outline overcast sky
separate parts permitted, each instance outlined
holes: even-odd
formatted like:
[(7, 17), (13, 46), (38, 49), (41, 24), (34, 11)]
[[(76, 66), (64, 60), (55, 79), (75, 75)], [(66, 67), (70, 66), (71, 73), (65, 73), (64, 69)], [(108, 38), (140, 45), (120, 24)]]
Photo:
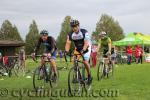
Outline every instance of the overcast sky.
[(124, 31), (124, 33), (135, 32), (140, 32), (150, 34), (150, 0), (0, 0), (0, 26), (5, 19), (6, 19), (10, 20), (12, 24), (14, 24), (17, 26), (22, 37), (25, 38), (25, 36), (28, 32), (29, 26), (33, 19), (36, 21), (38, 26), (39, 30), (46, 29), (49, 31), (50, 35), (57, 37), (59, 33), (61, 28), (61, 24), (63, 21), (65, 16), (69, 15), (73, 17), (74, 18), (79, 20), (81, 24), (81, 27), (85, 28), (90, 32), (94, 31), (96, 26), (97, 21), (99, 20), (102, 13), (105, 13), (112, 16), (113, 17), (119, 22)]

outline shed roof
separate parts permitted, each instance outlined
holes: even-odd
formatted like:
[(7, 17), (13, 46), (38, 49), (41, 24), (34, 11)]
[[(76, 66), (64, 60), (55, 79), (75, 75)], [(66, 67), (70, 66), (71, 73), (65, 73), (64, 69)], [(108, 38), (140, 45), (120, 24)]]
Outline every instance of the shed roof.
[(20, 41), (8, 40), (0, 40), (0, 46), (7, 47), (11, 46), (16, 47), (24, 46), (26, 44), (24, 42)]

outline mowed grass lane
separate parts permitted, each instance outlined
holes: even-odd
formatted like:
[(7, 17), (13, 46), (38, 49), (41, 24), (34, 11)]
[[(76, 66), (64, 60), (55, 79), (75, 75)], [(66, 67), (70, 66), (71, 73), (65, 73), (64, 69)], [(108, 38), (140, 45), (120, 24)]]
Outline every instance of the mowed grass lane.
[[(22, 90), (24, 89), (33, 90), (32, 82), (32, 78), (18, 77), (20, 78), (14, 77), (10, 78), (8, 77), (3, 80), (0, 81), (0, 89), (4, 89), (5, 87), (8, 91), (9, 89), (9, 95), (5, 97), (0, 97), (0, 100), (44, 100), (51, 100), (51, 99), (55, 100), (59, 99), (60, 100), (78, 100), (76, 99), (85, 100), (150, 100), (150, 80), (149, 76), (150, 72), (150, 65), (149, 63), (145, 63), (143, 64), (139, 64), (125, 65), (127, 64), (122, 65), (118, 65), (115, 69), (114, 77), (100, 81), (97, 80), (97, 68), (92, 68), (93, 81), (92, 86), (92, 90), (115, 90), (119, 91), (119, 95), (116, 97), (110, 97), (106, 96), (102, 97), (101, 96), (95, 97), (94, 96), (88, 97), (71, 97), (65, 96), (67, 97), (61, 97), (59, 96), (58, 98), (54, 97), (31, 97), (26, 95), (26, 93), (21, 97), (22, 96), (17, 97), (13, 97), (11, 93), (12, 90)], [(68, 75), (68, 70), (61, 70), (60, 73), (60, 79), (58, 87), (52, 90), (53, 91), (60, 89), (67, 90), (68, 86), (67, 87)], [(31, 75), (32, 77), (32, 73), (31, 73), (35, 67), (39, 65), (39, 63), (35, 63), (31, 60), (28, 60), (27, 63), (28, 69), (30, 69), (30, 73), (27, 75)], [(60, 63), (57, 65), (61, 66), (65, 66), (65, 63)]]

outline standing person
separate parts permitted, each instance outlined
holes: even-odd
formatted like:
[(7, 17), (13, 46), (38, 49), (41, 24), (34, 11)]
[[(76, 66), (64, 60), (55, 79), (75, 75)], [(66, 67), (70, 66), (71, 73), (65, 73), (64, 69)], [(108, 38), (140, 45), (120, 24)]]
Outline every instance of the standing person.
[[(0, 66), (3, 66), (3, 57), (1, 51), (0, 54)], [(1, 77), (3, 72), (0, 72), (0, 80), (5, 80)]]
[(18, 55), (19, 62), (19, 66), (23, 68), (21, 68), (23, 71), (23, 75), (25, 75), (25, 73), (27, 70), (25, 64), (25, 53), (24, 49), (21, 49)]
[(117, 53), (115, 47), (116, 46), (112, 46), (111, 51), (111, 59), (113, 66), (115, 65)]
[(62, 50), (59, 50), (58, 54), (59, 52), (60, 62), (62, 62), (63, 54)]
[(0, 67), (3, 63), (3, 57), (1, 51), (0, 54)]
[(136, 64), (138, 64), (140, 59), (140, 53), (141, 53), (139, 45), (137, 45), (135, 49), (135, 54), (136, 60)]
[(140, 57), (139, 57), (141, 65), (143, 62), (143, 50), (141, 46), (139, 46), (140, 52)]
[(74, 42), (75, 47), (77, 52), (81, 53), (82, 54), (83, 54), (84, 59), (83, 63), (85, 68), (87, 72), (88, 79), (87, 83), (89, 86), (92, 82), (92, 78), (90, 70), (90, 66), (89, 62), (91, 51), (91, 41), (88, 31), (84, 29), (81, 29), (79, 25), (79, 21), (77, 20), (71, 20), (70, 24), (72, 31), (68, 34), (66, 44), (65, 49), (68, 54), (69, 51), (71, 46), (71, 42)]
[(129, 44), (126, 50), (127, 56), (127, 64), (130, 65), (132, 60), (132, 55), (133, 51), (130, 45)]
[(97, 61), (97, 44), (95, 36), (93, 34), (92, 39), (92, 47), (91, 52), (92, 66), (95, 67), (96, 67)]
[(3, 65), (4, 65), (8, 66), (9, 64), (8, 60), (8, 56), (6, 54), (3, 58)]

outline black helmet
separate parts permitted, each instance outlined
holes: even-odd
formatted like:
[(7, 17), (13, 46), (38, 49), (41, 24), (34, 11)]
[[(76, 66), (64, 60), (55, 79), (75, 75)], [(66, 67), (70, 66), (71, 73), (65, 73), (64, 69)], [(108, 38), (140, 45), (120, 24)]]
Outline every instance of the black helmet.
[(73, 27), (77, 26), (78, 24), (79, 26), (79, 21), (77, 20), (71, 20), (70, 22), (70, 26)]
[(40, 35), (48, 35), (48, 31), (46, 30), (42, 30), (40, 33)]

